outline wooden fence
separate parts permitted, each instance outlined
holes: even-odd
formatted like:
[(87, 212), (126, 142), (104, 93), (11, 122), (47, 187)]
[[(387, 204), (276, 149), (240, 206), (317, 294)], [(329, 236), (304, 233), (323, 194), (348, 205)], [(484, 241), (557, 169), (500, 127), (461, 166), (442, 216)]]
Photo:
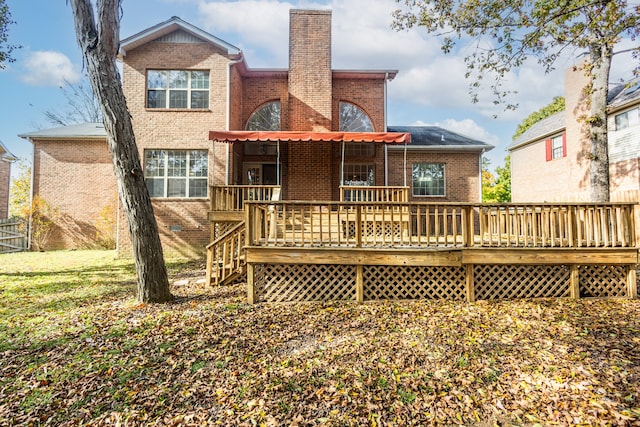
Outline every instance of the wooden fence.
[(0, 253), (15, 252), (26, 250), (28, 249), (27, 230), (26, 224), (23, 220), (14, 218), (0, 220)]

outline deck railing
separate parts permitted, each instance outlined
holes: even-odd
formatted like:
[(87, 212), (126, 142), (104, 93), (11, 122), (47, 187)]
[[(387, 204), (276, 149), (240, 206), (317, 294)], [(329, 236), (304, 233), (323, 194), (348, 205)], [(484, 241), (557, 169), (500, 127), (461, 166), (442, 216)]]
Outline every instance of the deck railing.
[(409, 187), (403, 186), (340, 186), (340, 202), (408, 202), (408, 193)]
[(535, 247), (632, 247), (634, 243), (633, 203), (617, 203), (615, 204), (560, 204), (522, 205), (516, 204), (497, 206), (483, 206), (480, 210), (480, 242), (482, 246)]
[(207, 246), (207, 255), (206, 278), (208, 284), (216, 284), (223, 283), (229, 278), (242, 272), (244, 265), (244, 249), (246, 241), (245, 228), (245, 222), (240, 222), (225, 233), (213, 242)]
[(280, 186), (274, 185), (230, 185), (226, 186), (211, 186), (211, 211), (243, 211), (244, 201), (271, 201), (275, 199), (279, 199)]
[(345, 247), (470, 247), (583, 248), (634, 247), (633, 203), (591, 204), (513, 204), (505, 205), (410, 203), (380, 202), (376, 203), (354, 202), (276, 202), (267, 204), (247, 202), (248, 245), (256, 246)]

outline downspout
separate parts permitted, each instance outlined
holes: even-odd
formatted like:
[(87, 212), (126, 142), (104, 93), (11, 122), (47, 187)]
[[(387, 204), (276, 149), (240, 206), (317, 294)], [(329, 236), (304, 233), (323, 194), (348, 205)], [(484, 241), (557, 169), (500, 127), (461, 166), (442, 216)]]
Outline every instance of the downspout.
[(27, 229), (28, 227), (27, 238), (27, 247), (28, 251), (31, 251), (32, 231), (32, 218), (34, 191), (34, 186), (35, 164), (35, 145), (34, 141), (30, 138), (27, 139), (32, 143), (32, 161), (30, 181), (30, 186), (29, 215)]
[(483, 199), (482, 186), (483, 186), (482, 179), (482, 167), (483, 155), (486, 150), (483, 148), (480, 154), (479, 159), (479, 195), (480, 203), (483, 203)]
[(343, 186), (344, 184), (344, 172), (345, 152), (345, 144), (343, 139), (341, 146), (341, 172), (340, 170), (341, 175), (340, 182), (340, 186)]
[[(230, 115), (231, 111), (230, 100), (231, 83), (230, 79), (231, 75), (231, 67), (236, 64), (242, 61), (242, 53), (240, 53), (240, 59), (228, 62), (227, 65), (226, 75), (227, 83), (226, 97), (227, 109), (225, 129), (226, 131), (230, 131)], [(229, 184), (229, 176), (230, 150), (229, 143), (226, 144), (225, 175), (225, 185), (228, 186)], [(215, 157), (215, 146), (214, 148), (214, 159)]]
[[(387, 132), (387, 83), (389, 74), (385, 72), (383, 103), (384, 101), (384, 131)], [(388, 144), (384, 144), (384, 174), (385, 176), (384, 185), (388, 187)]]
[(407, 143), (405, 140), (404, 145), (404, 149), (403, 168), (403, 183), (404, 187), (407, 187)]

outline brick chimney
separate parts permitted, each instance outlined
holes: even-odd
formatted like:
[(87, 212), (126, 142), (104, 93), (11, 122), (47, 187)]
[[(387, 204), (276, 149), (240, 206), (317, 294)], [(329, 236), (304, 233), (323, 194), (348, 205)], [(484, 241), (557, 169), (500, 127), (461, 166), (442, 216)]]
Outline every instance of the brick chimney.
[(331, 10), (290, 10), (289, 79), (288, 77), (289, 93), (290, 124), (291, 130), (302, 131), (331, 131), (332, 93), (331, 48)]
[(587, 88), (590, 83), (590, 78), (585, 72), (585, 68), (588, 64), (589, 59), (588, 55), (579, 57), (572, 66), (566, 69), (564, 77), (565, 87), (565, 104), (568, 166), (569, 180), (569, 187), (564, 190), (571, 193), (573, 198), (581, 200), (587, 197), (585, 192), (589, 187), (589, 173), (590, 161), (587, 155), (589, 151), (589, 129), (585, 119), (589, 114)]
[[(288, 79), (289, 131), (327, 132), (332, 130), (332, 81), (331, 58), (331, 10), (290, 10), (289, 68)], [(292, 200), (331, 200), (333, 183), (332, 142), (309, 142), (290, 143), (288, 149), (288, 198)]]

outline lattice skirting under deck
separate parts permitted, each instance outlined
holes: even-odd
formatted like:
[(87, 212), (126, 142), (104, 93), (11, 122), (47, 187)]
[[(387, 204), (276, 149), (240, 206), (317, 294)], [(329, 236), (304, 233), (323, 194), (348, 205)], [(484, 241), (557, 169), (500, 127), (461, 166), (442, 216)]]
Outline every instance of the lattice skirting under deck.
[(426, 299), (465, 300), (465, 267), (448, 267), (414, 266), (410, 267), (396, 266), (363, 266), (363, 288), (364, 300)]
[(627, 273), (629, 267), (620, 265), (587, 265), (579, 267), (580, 287), (580, 297), (628, 297), (628, 290), (626, 282)]
[[(357, 300), (357, 267), (353, 265), (322, 265), (254, 264), (255, 302), (290, 302), (344, 300)], [(467, 296), (467, 267), (405, 266), (362, 266), (362, 300), (434, 299), (465, 300)], [(571, 269), (569, 265), (492, 265), (473, 265), (473, 300), (494, 300), (532, 298), (567, 298), (571, 296), (570, 285)], [(630, 266), (622, 265), (578, 265), (578, 278), (580, 297), (628, 297), (627, 274)]]
[(480, 300), (491, 300), (533, 298), (570, 297), (570, 268), (566, 265), (475, 265), (474, 270), (475, 299)]
[(297, 265), (275, 264), (264, 264), (254, 266), (257, 302), (291, 302), (314, 301), (355, 300), (356, 267), (339, 265)]

